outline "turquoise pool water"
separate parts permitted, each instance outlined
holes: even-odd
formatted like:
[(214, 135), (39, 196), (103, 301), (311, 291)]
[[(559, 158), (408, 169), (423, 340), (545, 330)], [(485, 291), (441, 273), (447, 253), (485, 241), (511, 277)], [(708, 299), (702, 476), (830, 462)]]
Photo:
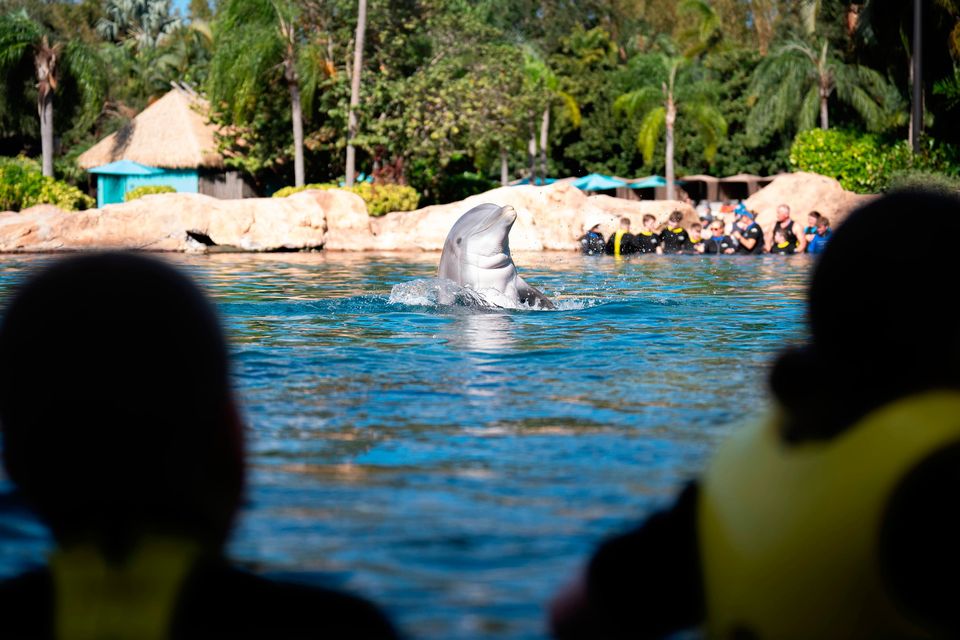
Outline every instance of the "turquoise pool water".
[[(355, 590), (381, 602), (408, 635), (419, 638), (543, 638), (544, 602), (573, 573), (596, 542), (669, 500), (678, 485), (701, 469), (707, 456), (732, 423), (758, 417), (766, 408), (764, 379), (774, 352), (804, 337), (802, 298), (811, 263), (807, 256), (773, 257), (644, 256), (622, 261), (560, 253), (514, 255), (524, 279), (559, 301), (559, 311), (496, 311), (414, 304), (389, 299), (393, 286), (433, 277), (439, 254), (313, 254), (165, 256), (197, 277), (217, 303), (232, 340), (236, 383), (248, 423), (252, 488), (230, 552), (247, 565), (268, 573)], [(40, 561), (49, 543), (42, 529), (8, 496), (9, 484), (0, 477), (0, 578), (12, 575)], [(6, 300), (12, 285), (49, 256), (0, 256), (0, 303)]]

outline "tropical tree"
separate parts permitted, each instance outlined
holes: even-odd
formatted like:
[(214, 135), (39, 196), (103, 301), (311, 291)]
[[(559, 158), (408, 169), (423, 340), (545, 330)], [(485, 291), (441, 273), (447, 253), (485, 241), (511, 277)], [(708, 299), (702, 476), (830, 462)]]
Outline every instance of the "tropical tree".
[(0, 114), (9, 118), (13, 112), (23, 109), (26, 105), (22, 99), (9, 100), (9, 96), (36, 94), (41, 144), (43, 176), (54, 175), (54, 95), (65, 90), (75, 95), (75, 128), (88, 127), (99, 113), (103, 103), (104, 85), (102, 74), (94, 52), (80, 40), (57, 41), (57, 35), (35, 20), (24, 9), (0, 17), (0, 77), (3, 77), (6, 90), (0, 101)]
[(116, 42), (133, 40), (139, 47), (154, 48), (161, 44), (162, 40), (184, 25), (183, 21), (171, 11), (170, 0), (108, 0), (104, 8), (105, 17), (100, 19), (96, 27), (98, 34), (106, 40)]
[(748, 134), (755, 135), (762, 131), (779, 131), (793, 121), (798, 130), (813, 128), (819, 113), (819, 127), (824, 130), (829, 129), (829, 100), (834, 93), (839, 100), (853, 108), (870, 130), (875, 131), (885, 127), (888, 114), (898, 101), (896, 93), (882, 75), (868, 67), (844, 62), (825, 39), (808, 41), (792, 40), (780, 46), (757, 66), (751, 84), (750, 93), (757, 98), (747, 123)]
[(642, 153), (645, 164), (650, 165), (661, 131), (665, 129), (665, 168), (667, 187), (667, 199), (675, 199), (674, 132), (678, 117), (689, 118), (703, 144), (708, 162), (713, 160), (720, 142), (727, 135), (727, 123), (718, 109), (711, 104), (711, 98), (697, 73), (700, 69), (684, 57), (657, 55), (644, 57), (643, 77), (660, 81), (660, 87), (650, 84), (622, 95), (616, 99), (613, 106), (616, 114), (641, 119), (637, 140), (637, 145)]
[(304, 106), (310, 113), (319, 76), (327, 67), (317, 61), (318, 52), (298, 20), (296, 4), (289, 0), (230, 0), (221, 6), (214, 28), (214, 55), (211, 59), (208, 90), (215, 108), (223, 107), (234, 124), (243, 126), (252, 124), (270, 86), (284, 84), (289, 97), (293, 136), (295, 185), (302, 186), (305, 182), (303, 118)]
[[(524, 51), (524, 70), (528, 83), (528, 89), (536, 96), (535, 101), (541, 105), (542, 111), (540, 118), (539, 140), (540, 166), (541, 178), (547, 178), (547, 156), (551, 109), (554, 104), (561, 104), (573, 128), (579, 128), (582, 119), (579, 107), (574, 97), (561, 89), (558, 77), (537, 52), (528, 46)], [(530, 148), (531, 182), (535, 179), (536, 129), (531, 125), (530, 130), (531, 135)]]

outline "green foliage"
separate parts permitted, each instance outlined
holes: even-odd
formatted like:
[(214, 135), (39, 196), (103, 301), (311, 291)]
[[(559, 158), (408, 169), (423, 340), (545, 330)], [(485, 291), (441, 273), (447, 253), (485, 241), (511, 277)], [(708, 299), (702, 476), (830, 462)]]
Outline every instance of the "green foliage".
[(14, 158), (0, 158), (0, 210), (10, 210), (17, 211), (41, 204), (52, 204), (64, 210), (86, 209), (94, 205), (95, 201), (72, 185), (42, 175), (39, 162), (21, 156)]
[(909, 169), (893, 172), (890, 177), (888, 188), (890, 190), (910, 188), (918, 188), (956, 195), (960, 195), (960, 178), (933, 171), (925, 170)]
[(860, 193), (876, 193), (887, 189), (893, 184), (895, 176), (898, 185), (921, 176), (939, 175), (947, 178), (956, 177), (960, 171), (957, 149), (928, 138), (923, 140), (921, 153), (915, 157), (905, 141), (892, 142), (874, 134), (864, 134), (843, 130), (831, 130), (825, 131), (817, 129), (804, 132), (797, 135), (790, 152), (790, 164), (798, 170), (813, 172), (836, 178), (844, 188)]
[(137, 187), (126, 192), (124, 196), (124, 201), (128, 202), (139, 198), (148, 195), (166, 193), (174, 193), (177, 191), (174, 187), (167, 185), (144, 185), (146, 186)]
[(337, 184), (327, 183), (307, 184), (302, 187), (287, 186), (275, 192), (272, 197), (285, 197), (305, 190), (314, 189), (320, 190), (339, 189), (357, 194), (365, 201), (369, 215), (377, 217), (393, 211), (410, 211), (417, 208), (420, 196), (412, 187), (404, 185), (385, 184), (379, 185), (363, 182), (350, 187), (341, 186)]
[(898, 145), (888, 149), (876, 135), (860, 135), (849, 131), (812, 129), (798, 133), (791, 148), (789, 159), (792, 166), (797, 170), (813, 172), (837, 179), (845, 189), (861, 193), (876, 193), (885, 188), (892, 172), (906, 168), (906, 157)]

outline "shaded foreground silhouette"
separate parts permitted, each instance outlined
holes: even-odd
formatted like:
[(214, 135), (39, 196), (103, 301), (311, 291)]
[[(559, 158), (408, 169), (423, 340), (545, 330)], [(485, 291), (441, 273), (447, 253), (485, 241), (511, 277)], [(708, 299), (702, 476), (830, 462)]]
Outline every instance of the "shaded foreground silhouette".
[(925, 229), (960, 238), (960, 199), (916, 191), (905, 191), (879, 198), (855, 212), (837, 229), (814, 271), (808, 298), (809, 343), (783, 352), (772, 367), (770, 385), (777, 407), (769, 421), (741, 428), (719, 448), (701, 478), (686, 487), (672, 508), (655, 514), (636, 529), (605, 541), (580, 576), (553, 601), (550, 624), (555, 638), (652, 638), (699, 625), (712, 637), (777, 638), (960, 637), (960, 518), (955, 503), (960, 484), (960, 315), (957, 311), (957, 262), (955, 253), (918, 242), (890, 251), (905, 212), (915, 212)]
[(0, 424), (3, 430), (3, 460), (12, 482), (53, 533), (57, 546), (46, 567), (0, 584), (0, 638), (163, 638), (258, 637), (277, 638), (394, 638), (397, 634), (382, 612), (365, 600), (336, 591), (268, 580), (235, 568), (222, 555), (244, 488), (243, 429), (229, 383), (226, 343), (213, 308), (192, 282), (161, 262), (134, 255), (111, 253), (70, 258), (51, 266), (25, 284), (11, 301), (0, 330)]

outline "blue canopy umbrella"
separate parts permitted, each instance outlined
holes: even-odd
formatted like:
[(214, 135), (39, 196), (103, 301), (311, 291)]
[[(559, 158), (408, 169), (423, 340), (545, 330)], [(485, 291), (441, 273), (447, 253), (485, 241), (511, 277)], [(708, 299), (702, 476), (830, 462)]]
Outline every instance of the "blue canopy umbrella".
[(570, 184), (580, 189), (587, 191), (595, 191), (613, 189), (620, 187), (628, 186), (627, 183), (621, 180), (600, 174), (592, 173), (575, 180)]
[(664, 177), (657, 175), (653, 175), (638, 181), (630, 183), (628, 186), (633, 189), (650, 188), (663, 187), (667, 185), (667, 181)]
[[(535, 185), (552, 184), (557, 180), (554, 178), (537, 178), (534, 183)], [(524, 178), (513, 183), (512, 184), (513, 186), (526, 185), (532, 184), (530, 178)]]

